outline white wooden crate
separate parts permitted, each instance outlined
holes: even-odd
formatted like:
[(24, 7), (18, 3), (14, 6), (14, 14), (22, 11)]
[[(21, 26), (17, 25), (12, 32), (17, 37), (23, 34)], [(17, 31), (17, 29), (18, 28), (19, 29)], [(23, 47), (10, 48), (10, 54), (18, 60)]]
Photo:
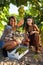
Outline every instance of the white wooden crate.
[[(8, 54), (8, 56), (9, 58), (18, 59), (18, 60), (22, 58), (29, 50), (27, 46), (23, 46), (21, 45), (19, 46), (11, 52), (7, 52)], [(17, 53), (15, 53), (16, 51), (19, 47), (26, 47), (28, 49), (19, 55), (18, 51)]]

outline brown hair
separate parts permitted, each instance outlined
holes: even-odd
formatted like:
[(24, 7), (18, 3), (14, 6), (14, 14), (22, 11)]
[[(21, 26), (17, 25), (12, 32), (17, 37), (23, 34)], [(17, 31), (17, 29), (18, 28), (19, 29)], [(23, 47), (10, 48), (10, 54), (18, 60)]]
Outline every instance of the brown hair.
[(13, 16), (12, 16), (8, 18), (10, 19), (9, 20), (8, 25), (10, 25), (10, 20), (11, 18), (15, 20), (13, 21), (16, 22), (16, 18)]
[(32, 16), (30, 15), (28, 15), (24, 17), (24, 27), (26, 30), (27, 32), (29, 25), (27, 23), (27, 19), (31, 18), (32, 20), (32, 25), (34, 25), (34, 21)]

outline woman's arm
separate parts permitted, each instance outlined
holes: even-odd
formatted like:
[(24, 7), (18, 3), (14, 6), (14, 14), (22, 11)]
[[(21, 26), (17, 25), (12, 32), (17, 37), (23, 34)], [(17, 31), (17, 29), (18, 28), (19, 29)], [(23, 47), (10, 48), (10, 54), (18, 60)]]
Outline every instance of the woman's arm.
[(35, 34), (33, 33), (38, 33), (39, 35), (39, 29), (37, 25), (35, 23), (34, 26), (34, 31), (30, 32), (30, 35)]
[(23, 25), (24, 24), (24, 20), (22, 19), (18, 22), (17, 26), (19, 27)]
[(37, 30), (39, 33), (39, 29), (37, 25), (35, 23), (34, 26), (36, 28), (36, 32)]

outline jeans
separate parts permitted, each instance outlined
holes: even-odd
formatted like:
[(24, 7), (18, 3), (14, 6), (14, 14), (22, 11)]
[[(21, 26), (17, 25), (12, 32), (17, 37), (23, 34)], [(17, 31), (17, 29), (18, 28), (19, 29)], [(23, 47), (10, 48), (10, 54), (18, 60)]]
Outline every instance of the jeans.
[(2, 48), (5, 43), (3, 40), (0, 40), (0, 48)]

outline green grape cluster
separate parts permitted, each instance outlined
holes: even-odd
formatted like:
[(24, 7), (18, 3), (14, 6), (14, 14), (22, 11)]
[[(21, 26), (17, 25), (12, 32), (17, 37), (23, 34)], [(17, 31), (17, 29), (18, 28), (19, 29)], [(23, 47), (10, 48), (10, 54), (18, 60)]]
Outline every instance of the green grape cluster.
[(19, 7), (18, 11), (20, 16), (23, 17), (25, 13), (24, 6), (23, 5)]
[(27, 48), (23, 47), (21, 47), (17, 49), (16, 52), (17, 53), (18, 51), (19, 55), (23, 53), (25, 53), (23, 52), (27, 50)]

